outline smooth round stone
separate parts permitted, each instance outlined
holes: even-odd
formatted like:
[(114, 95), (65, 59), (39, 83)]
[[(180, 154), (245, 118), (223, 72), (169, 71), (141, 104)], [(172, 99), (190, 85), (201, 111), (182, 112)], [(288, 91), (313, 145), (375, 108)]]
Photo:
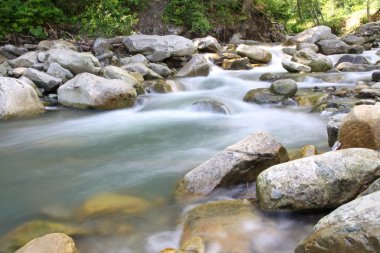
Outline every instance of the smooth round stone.
[(280, 95), (284, 95), (290, 97), (294, 96), (297, 92), (298, 89), (297, 84), (294, 80), (290, 79), (282, 79), (284, 80), (280, 80), (273, 82), (270, 88), (271, 91), (275, 93)]

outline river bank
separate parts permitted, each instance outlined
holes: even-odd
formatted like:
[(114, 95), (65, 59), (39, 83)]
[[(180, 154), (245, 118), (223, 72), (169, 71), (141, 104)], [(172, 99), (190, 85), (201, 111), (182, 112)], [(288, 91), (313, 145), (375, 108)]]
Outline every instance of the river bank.
[[(62, 232), (71, 236), (80, 252), (157, 252), (166, 248), (186, 249), (185, 244), (189, 241), (198, 245), (197, 252), (208, 252), (221, 246), (227, 252), (233, 250), (220, 243), (224, 235), (237, 239), (233, 247), (238, 252), (293, 252), (299, 242), (312, 232), (317, 221), (337, 206), (328, 206), (310, 214), (287, 212), (268, 213), (259, 209), (264, 200), (256, 197), (254, 180), (222, 185), (201, 198), (189, 199), (174, 190), (187, 173), (231, 145), (254, 133), (264, 130), (285, 147), (291, 160), (301, 157), (297, 152), (305, 145), (314, 145), (319, 153), (325, 153), (339, 139), (329, 117), (342, 118), (357, 104), (369, 104), (375, 107), (378, 97), (376, 93), (376, 63), (379, 59), (376, 48), (361, 52), (347, 69), (347, 62), (337, 72), (288, 74), (282, 64), (303, 63), (302, 73), (316, 65), (305, 62), (306, 54), (332, 68), (349, 51), (358, 46), (347, 46), (336, 54), (324, 56), (293, 46), (259, 45), (245, 50), (238, 45), (226, 50), (214, 43), (205, 47), (211, 38), (196, 43), (185, 41), (188, 47), (170, 51), (175, 55), (136, 49), (145, 43), (123, 38), (122, 42), (134, 56), (118, 54), (117, 45), (121, 46), (119, 41), (100, 40), (93, 56), (85, 55), (77, 58), (73, 47), (64, 53), (57, 51), (47, 51), (29, 52), (27, 57), (10, 61), (6, 74), (15, 77), (19, 74), (21, 81), (10, 80), (23, 85), (31, 77), (36, 84), (33, 91), (26, 87), (35, 99), (39, 93), (44, 105), (33, 111), (41, 114), (43, 107), (46, 113), (37, 117), (13, 119), (26, 114), (2, 114), (11, 119), (1, 121), (0, 149), (2, 182), (1, 201), (6, 204), (1, 209), (2, 252), (12, 252), (32, 239), (54, 232)], [(359, 182), (361, 191), (378, 176), (378, 169), (374, 168), (370, 180)], [(278, 79), (287, 80), (285, 93), (271, 84)], [(48, 74), (52, 65), (66, 75), (61, 78)], [(197, 47), (210, 52), (192, 56)], [(60, 60), (71, 56), (84, 62), (66, 61)], [(64, 89), (81, 91), (74, 94), (61, 93)], [(162, 61), (167, 65), (152, 63), (152, 59)], [(330, 129), (330, 142), (327, 135), (327, 125), (332, 125)], [(360, 192), (355, 192), (347, 199), (352, 200)], [(110, 82), (109, 79), (118, 79), (125, 83)], [(152, 71), (166, 67), (161, 74)], [(210, 236), (222, 232), (221, 238)], [(368, 62), (356, 62), (364, 57)], [(95, 87), (85, 87), (93, 81)], [(114, 87), (124, 87), (115, 92)], [(377, 45), (374, 39), (370, 47)], [(352, 71), (365, 68), (363, 72)], [(32, 106), (25, 105), (28, 112)], [(244, 227), (243, 234), (237, 231)], [(300, 57), (293, 56), (301, 51)], [(315, 30), (309, 38), (314, 38)], [(207, 228), (203, 233), (199, 228)]]

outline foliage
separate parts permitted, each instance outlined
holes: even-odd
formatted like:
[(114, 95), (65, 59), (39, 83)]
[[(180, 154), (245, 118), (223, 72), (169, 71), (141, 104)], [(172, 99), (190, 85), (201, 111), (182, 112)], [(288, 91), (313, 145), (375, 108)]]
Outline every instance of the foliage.
[(62, 11), (54, 6), (50, 0), (30, 0), (26, 1), (20, 0), (2, 0), (0, 3), (0, 38), (9, 34), (20, 33), (29, 33), (34, 36), (43, 38), (47, 36), (45, 28), (46, 24), (53, 25), (58, 24), (66, 20)]
[(81, 32), (87, 35), (92, 36), (101, 36), (124, 35), (129, 34), (133, 31), (133, 27), (137, 22), (137, 14), (131, 11), (128, 4), (135, 4), (138, 2), (135, 0), (124, 1), (114, 0), (101, 0), (103, 1), (93, 3), (87, 7), (86, 7), (84, 12), (79, 18), (81, 22)]

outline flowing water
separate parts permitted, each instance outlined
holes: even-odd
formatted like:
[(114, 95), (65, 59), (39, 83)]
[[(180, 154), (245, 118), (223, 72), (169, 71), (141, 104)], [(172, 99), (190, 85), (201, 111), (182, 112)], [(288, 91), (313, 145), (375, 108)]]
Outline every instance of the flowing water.
[[(307, 144), (313, 144), (322, 150), (327, 150), (326, 117), (309, 113), (298, 107), (282, 108), (255, 105), (242, 102), (245, 93), (253, 88), (268, 87), (270, 83), (257, 81), (260, 74), (267, 72), (285, 72), (280, 63), (282, 55), (280, 46), (267, 47), (275, 55), (271, 65), (249, 71), (223, 71), (217, 68), (207, 77), (185, 78), (180, 80), (179, 91), (167, 94), (152, 94), (141, 97), (135, 108), (110, 111), (82, 111), (62, 108), (49, 110), (45, 115), (37, 118), (0, 122), (0, 236), (26, 221), (56, 217), (64, 219), (87, 199), (98, 194), (111, 192), (138, 196), (161, 204), (152, 207), (148, 214), (132, 219), (133, 231), (126, 235), (113, 235), (111, 228), (107, 236), (85, 236), (76, 242), (81, 252), (139, 252), (154, 253), (168, 247), (178, 247), (181, 231), (179, 218), (190, 206), (177, 203), (174, 199), (175, 185), (187, 172), (229, 145), (256, 131), (265, 130), (272, 134), (290, 150), (299, 148)], [(254, 226), (254, 236), (263, 252), (292, 252), (297, 242), (307, 234), (318, 219), (319, 215), (296, 216), (281, 214), (266, 218), (274, 227), (273, 234), (259, 233), (266, 228)], [(354, 82), (371, 74), (367, 73), (354, 74), (345, 74), (345, 81), (338, 84), (327, 83), (310, 77), (298, 85), (305, 87), (341, 85), (353, 86)], [(202, 101), (216, 101), (228, 107), (229, 115), (213, 113), (206, 107), (192, 105)], [(228, 199), (234, 194), (229, 191), (220, 191), (217, 198)]]

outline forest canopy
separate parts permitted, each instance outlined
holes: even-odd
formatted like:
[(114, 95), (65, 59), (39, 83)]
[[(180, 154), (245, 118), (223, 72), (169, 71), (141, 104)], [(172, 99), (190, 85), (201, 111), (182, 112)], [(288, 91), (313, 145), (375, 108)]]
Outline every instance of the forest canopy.
[[(287, 32), (291, 33), (298, 32), (315, 25), (325, 24), (333, 28), (334, 32), (341, 33), (346, 26), (346, 21), (354, 15), (362, 23), (369, 21), (370, 13), (379, 9), (379, 1), (374, 0), (235, 0), (169, 0), (162, 17), (164, 22), (187, 27), (193, 34), (204, 35), (218, 25), (230, 26), (248, 19), (250, 14), (249, 10), (253, 6), (271, 17), (272, 21), (282, 24)], [(46, 37), (51, 33), (58, 33), (62, 31), (76, 35), (82, 35), (87, 37), (102, 36), (127, 35), (134, 32), (134, 28), (138, 20), (139, 13), (143, 12), (147, 5), (148, 0), (1, 0), (0, 5), (0, 38), (15, 34), (42, 38)]]

